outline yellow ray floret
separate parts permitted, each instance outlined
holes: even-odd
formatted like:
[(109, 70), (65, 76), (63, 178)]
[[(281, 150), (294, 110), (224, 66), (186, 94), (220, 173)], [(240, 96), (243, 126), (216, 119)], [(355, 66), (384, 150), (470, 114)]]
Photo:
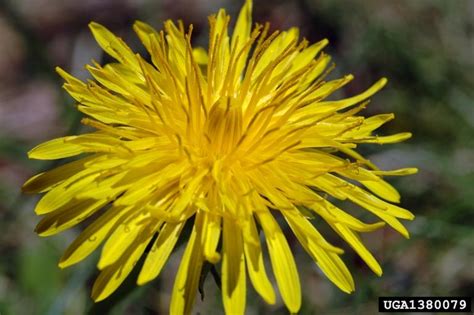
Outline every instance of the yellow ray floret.
[[(381, 170), (355, 150), (360, 143), (392, 143), (406, 140), (412, 134), (379, 135), (375, 133), (378, 128), (394, 118), (394, 114), (381, 114), (366, 118), (359, 114), (368, 104), (371, 97), (386, 85), (387, 79), (383, 78), (359, 94), (339, 100), (326, 100), (330, 95), (355, 78), (351, 75), (328, 81), (330, 57), (321, 51), (329, 42), (325, 39), (313, 44), (300, 40), (298, 28), (269, 33), (269, 24), (252, 26), (252, 0), (246, 0), (231, 33), (230, 18), (223, 9), (209, 17), (210, 33), (208, 49), (191, 47), (192, 28), (166, 20), (163, 31), (157, 31), (143, 22), (136, 22), (133, 28), (150, 55), (150, 61), (135, 53), (120, 39), (102, 25), (91, 23), (89, 27), (98, 43), (115, 61), (105, 65), (94, 63), (86, 67), (94, 79), (84, 83), (58, 67), (57, 72), (65, 79), (64, 88), (78, 102), (77, 107), (86, 117), (81, 122), (95, 130), (86, 134), (66, 136), (39, 144), (28, 153), (30, 158), (44, 160), (75, 158), (60, 166), (32, 177), (23, 186), (23, 192), (44, 194), (34, 210), (42, 218), (35, 230), (42, 236), (50, 236), (70, 228), (90, 218), (86, 228), (66, 250), (59, 263), (60, 268), (69, 267), (83, 260), (102, 245), (100, 258), (97, 264), (100, 273), (93, 287), (92, 296), (95, 301), (103, 300), (113, 293), (130, 273), (139, 260), (144, 260), (136, 283), (142, 285), (157, 278), (189, 225), (191, 229), (175, 280), (170, 305), (170, 314), (190, 314), (205, 262), (221, 267), (223, 309), (229, 314), (245, 314), (247, 276), (256, 292), (269, 304), (276, 304), (276, 287), (289, 312), (296, 313), (301, 308), (302, 294), (297, 266), (285, 232), (290, 231), (328, 279), (343, 291), (349, 293), (355, 290), (355, 283), (341, 256), (344, 251), (328, 242), (312, 222), (317, 216), (345, 240), (378, 276), (383, 271), (376, 258), (363, 243), (358, 233), (373, 231), (387, 224), (405, 236), (410, 236), (402, 221), (415, 218), (411, 212), (399, 206), (401, 195), (386, 180), (386, 176), (403, 176), (416, 173), (416, 169)], [(366, 224), (339, 206), (337, 200), (348, 200), (371, 213), (381, 221)], [(265, 259), (269, 259), (276, 284), (274, 288), (266, 269)]]

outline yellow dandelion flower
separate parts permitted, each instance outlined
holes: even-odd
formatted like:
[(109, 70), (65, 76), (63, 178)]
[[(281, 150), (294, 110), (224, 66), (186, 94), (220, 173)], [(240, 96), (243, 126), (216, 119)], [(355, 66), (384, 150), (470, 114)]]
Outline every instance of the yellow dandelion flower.
[[(339, 100), (325, 100), (329, 95), (352, 80), (351, 74), (336, 80), (324, 81), (331, 58), (320, 51), (329, 43), (326, 39), (311, 45), (305, 40), (299, 40), (298, 28), (270, 34), (268, 24), (251, 27), (252, 2), (248, 0), (241, 9), (232, 36), (228, 34), (230, 19), (223, 9), (209, 17), (210, 29), (209, 50), (191, 47), (192, 26), (186, 30), (182, 23), (164, 22), (164, 31), (158, 32), (145, 23), (135, 22), (134, 29), (151, 56), (151, 62), (136, 54), (119, 38), (98, 23), (91, 23), (90, 28), (97, 42), (116, 62), (102, 66), (95, 63), (86, 67), (96, 81), (82, 82), (58, 68), (58, 72), (66, 81), (64, 87), (78, 103), (78, 109), (87, 116), (82, 123), (97, 129), (90, 133), (60, 138), (40, 144), (29, 152), (30, 159), (50, 160), (79, 156), (76, 160), (30, 178), (23, 186), (24, 192), (45, 193), (34, 211), (42, 217), (36, 229), (40, 236), (49, 236), (65, 230), (94, 215), (94, 219), (67, 249), (59, 264), (61, 269), (78, 263), (104, 243), (98, 265), (101, 271), (91, 291), (94, 301), (103, 300), (116, 290), (133, 268), (151, 242), (137, 281), (140, 286), (157, 277), (171, 254), (186, 222), (193, 219), (193, 226), (176, 276), (170, 304), (170, 314), (190, 313), (204, 262), (221, 265), (222, 297), (226, 314), (243, 314), (245, 309), (247, 275), (254, 288), (267, 303), (275, 303), (275, 292), (265, 267), (259, 228), (264, 236), (274, 277), (282, 299), (290, 312), (298, 312), (301, 304), (300, 280), (292, 252), (276, 217), (284, 219), (300, 243), (328, 278), (343, 291), (348, 293), (354, 290), (354, 280), (340, 257), (343, 251), (327, 242), (310, 221), (313, 215), (320, 217), (348, 243), (377, 275), (383, 274), (380, 265), (360, 240), (358, 232), (369, 232), (387, 224), (408, 238), (408, 232), (398, 219), (412, 220), (412, 213), (394, 204), (399, 202), (399, 193), (382, 177), (413, 174), (417, 170), (413, 168), (383, 171), (355, 151), (358, 143), (394, 143), (410, 138), (410, 133), (382, 136), (373, 135), (373, 131), (394, 117), (392, 113), (366, 117), (356, 115), (366, 106), (370, 97), (384, 86), (387, 80), (383, 78), (359, 95)], [(332, 199), (349, 200), (380, 218), (380, 222), (366, 224), (333, 204)]]

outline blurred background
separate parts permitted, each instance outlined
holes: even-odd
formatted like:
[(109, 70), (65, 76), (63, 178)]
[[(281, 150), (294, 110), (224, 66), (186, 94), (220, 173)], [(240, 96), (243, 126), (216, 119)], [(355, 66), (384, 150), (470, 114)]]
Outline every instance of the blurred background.
[[(407, 240), (387, 228), (363, 237), (384, 268), (383, 278), (376, 277), (347, 246), (334, 236), (329, 239), (347, 250), (343, 258), (353, 272), (357, 288), (352, 295), (343, 294), (326, 279), (298, 245), (293, 246), (302, 281), (304, 298), (301, 314), (376, 314), (378, 296), (474, 296), (474, 74), (474, 0), (335, 1), (331, 0), (265, 1), (254, 0), (254, 22), (270, 21), (274, 30), (300, 26), (301, 35), (314, 42), (327, 37), (331, 44), (325, 51), (331, 55), (337, 66), (330, 77), (334, 78), (351, 72), (356, 78), (338, 97), (356, 94), (384, 75), (389, 78), (389, 85), (374, 97), (364, 114), (395, 113), (396, 119), (380, 130), (384, 134), (411, 131), (415, 136), (405, 143), (383, 146), (373, 145), (361, 146), (362, 152), (383, 169), (415, 166), (421, 170), (418, 175), (390, 180), (402, 193), (402, 205), (416, 213), (416, 221), (407, 223), (412, 239)], [(80, 115), (74, 109), (74, 101), (61, 90), (62, 82), (53, 70), (57, 64), (80, 78), (88, 78), (83, 66), (91, 60), (106, 61), (88, 30), (87, 24), (91, 21), (102, 23), (119, 35), (138, 52), (144, 52), (131, 28), (135, 19), (143, 20), (160, 29), (163, 21), (168, 18), (194, 24), (194, 44), (206, 46), (208, 33), (207, 16), (223, 6), (235, 18), (242, 1), (214, 0), (0, 0), (0, 314), (167, 314), (172, 284), (182, 249), (174, 254), (160, 277), (149, 285), (135, 289), (133, 273), (120, 291), (104, 302), (94, 305), (89, 297), (96, 270), (97, 255), (69, 269), (59, 270), (57, 263), (63, 251), (79, 231), (75, 230), (42, 240), (33, 231), (38, 219), (33, 211), (37, 197), (20, 195), (20, 187), (28, 177), (53, 165), (48, 162), (27, 160), (28, 149), (47, 139), (81, 132)], [(194, 314), (223, 314), (220, 293), (211, 276), (203, 284), (204, 298), (197, 296)], [(269, 307), (249, 288), (247, 314), (287, 314), (281, 302)], [(326, 227), (320, 229), (328, 236)]]

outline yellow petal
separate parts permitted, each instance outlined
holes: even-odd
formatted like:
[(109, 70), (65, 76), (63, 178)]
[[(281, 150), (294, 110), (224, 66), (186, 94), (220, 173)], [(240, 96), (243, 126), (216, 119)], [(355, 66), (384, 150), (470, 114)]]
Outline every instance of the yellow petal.
[(243, 231), (244, 239), (244, 246), (247, 269), (249, 276), (254, 288), (267, 303), (274, 304), (276, 299), (274, 289), (266, 273), (259, 236), (256, 228), (254, 219), (250, 217), (248, 224), (244, 225)]
[[(252, 74), (253, 78), (256, 79), (263, 73), (271, 69), (266, 68), (273, 63), (278, 62), (285, 51), (287, 51), (290, 47), (295, 46), (298, 40), (299, 36), (299, 29), (294, 27), (286, 31), (279, 33), (263, 52), (256, 65), (253, 73)], [(277, 74), (277, 72), (274, 72), (273, 75)]]
[(153, 36), (152, 35), (156, 36), (155, 39), (158, 35), (158, 32), (152, 27), (146, 23), (145, 23), (141, 21), (135, 21), (133, 27), (135, 31), (144, 45), (151, 54), (152, 51), (151, 46), (151, 41), (153, 40)]
[[(167, 213), (170, 217), (174, 217), (182, 219), (182, 217), (186, 212), (184, 211), (193, 201), (195, 195), (198, 190), (202, 184), (203, 177), (207, 175), (209, 171), (208, 169), (204, 169), (193, 176), (181, 193), (179, 197), (175, 199), (175, 201), (171, 207), (169, 213)], [(156, 215), (156, 217), (160, 218), (160, 207), (155, 207), (149, 209), (152, 213), (152, 215)], [(156, 212), (153, 211), (156, 210)]]
[(68, 73), (61, 68), (60, 67), (56, 67), (55, 69), (60, 76), (70, 84), (73, 85), (84, 87), (87, 85), (81, 81)]
[(192, 54), (193, 52), (193, 57), (196, 63), (200, 65), (207, 65), (208, 63), (208, 55), (206, 50), (201, 47), (200, 47), (193, 49)]
[(84, 152), (104, 152), (108, 153), (113, 152), (125, 152), (130, 153), (129, 149), (125, 148), (123, 143), (125, 143), (128, 141), (121, 141), (118, 137), (99, 131), (96, 132), (79, 135), (67, 140), (68, 143), (79, 145), (84, 148)]
[(138, 238), (134, 242), (115, 264), (108, 267), (101, 272), (95, 282), (92, 289), (92, 297), (96, 303), (103, 300), (106, 298), (116, 290), (129, 274), (140, 258), (153, 235), (154, 234), (150, 231), (144, 233)]
[(90, 170), (85, 170), (74, 175), (67, 180), (48, 191), (37, 204), (35, 210), (36, 214), (46, 214), (55, 211), (61, 207), (66, 208), (68, 204), (74, 204), (78, 193), (87, 189), (92, 182), (100, 175), (98, 172), (94, 173)]
[(138, 72), (136, 72), (128, 66), (120, 63), (109, 63), (104, 66), (104, 70), (109, 72), (118, 74), (121, 77), (132, 84), (138, 85), (143, 84), (145, 83), (145, 79), (142, 73)]
[(374, 193), (384, 199), (391, 202), (396, 203), (400, 203), (400, 195), (396, 189), (391, 185), (385, 181), (381, 178), (377, 176), (372, 172), (364, 168), (359, 167), (353, 171), (348, 169), (337, 172), (343, 175), (354, 180), (358, 181)]
[(378, 211), (373, 213), (383, 220), (406, 238), (409, 238), (409, 233), (407, 229), (405, 227), (397, 218), (382, 211)]
[(227, 218), (224, 218), (223, 227), (223, 249), (222, 272), (222, 295), (224, 307), (227, 314), (244, 314), (246, 301), (246, 284), (245, 263), (242, 238), (242, 232), (236, 223)]
[(319, 102), (317, 105), (323, 113), (326, 109), (335, 110), (340, 110), (356, 104), (367, 99), (383, 88), (387, 82), (387, 78), (382, 78), (365, 91), (355, 96), (345, 99), (334, 101)]
[(82, 153), (85, 151), (79, 146), (66, 141), (72, 139), (76, 136), (69, 136), (67, 137), (57, 138), (43, 143), (37, 146), (28, 152), (28, 156), (30, 159), (49, 160), (59, 159), (74, 156)]
[[(342, 252), (337, 253), (333, 250), (328, 250), (327, 246), (321, 246), (321, 244), (327, 243), (315, 228), (306, 226), (299, 221), (303, 220), (307, 221), (299, 212), (293, 211), (286, 211), (282, 213), (301, 244), (321, 269), (328, 278), (342, 290), (347, 293), (354, 291), (354, 281), (348, 269), (338, 255)], [(312, 234), (316, 236), (310, 237)]]
[(121, 39), (117, 37), (105, 27), (95, 22), (92, 22), (88, 25), (91, 31), (97, 42), (101, 47), (105, 51), (111, 56), (122, 63), (126, 64), (131, 67), (135, 69), (135, 71), (141, 71), (139, 66), (135, 54), (131, 50)]
[(228, 25), (230, 17), (229, 17), (222, 8), (216, 16), (209, 17), (210, 25), (209, 61), (208, 66), (208, 89), (213, 89), (212, 93), (216, 96), (217, 99), (208, 100), (209, 103), (213, 104), (219, 97), (220, 92), (224, 83), (229, 67), (230, 51), (229, 46)]
[(60, 260), (59, 265), (60, 268), (66, 268), (81, 261), (93, 252), (109, 234), (111, 230), (115, 227), (117, 222), (122, 219), (124, 214), (128, 214), (126, 210), (118, 208), (110, 208), (101, 216), (93, 221), (74, 241), (66, 250)]
[(265, 234), (265, 237), (269, 252), (272, 268), (283, 300), (289, 311), (293, 313), (297, 313), (301, 306), (301, 290), (299, 277), (293, 255), (283, 233), (271, 213), (268, 211), (257, 212), (257, 216)]
[(289, 74), (293, 73), (301, 69), (310, 64), (311, 60), (312, 62), (316, 56), (329, 42), (326, 38), (312, 45), (305, 49), (296, 56), (292, 63), (292, 68)]
[(202, 245), (204, 249), (204, 256), (210, 263), (216, 264), (220, 259), (220, 254), (216, 250), (219, 242), (221, 230), (221, 217), (212, 213), (204, 213), (204, 217), (202, 239)]
[(237, 79), (239, 78), (246, 64), (248, 51), (244, 55), (241, 51), (249, 40), (252, 26), (252, 0), (246, 0), (239, 14), (233, 33), (231, 43), (231, 48), (235, 57), (234, 63), (236, 78)]
[(232, 37), (231, 46), (238, 51), (241, 46), (248, 40), (251, 31), (252, 23), (252, 0), (247, 0), (243, 6), (240, 11), (234, 30)]
[(202, 230), (202, 214), (198, 212), (196, 216), (195, 223), (189, 239), (178, 270), (175, 279), (170, 305), (170, 314), (190, 314), (193, 306), (201, 272), (203, 261), (202, 247), (201, 246), (200, 241)]
[(185, 222), (175, 224), (171, 223), (165, 223), (147, 256), (137, 280), (137, 285), (142, 285), (152, 280), (158, 276), (169, 257), (179, 237)]
[(362, 184), (374, 193), (388, 201), (395, 203), (399, 203), (400, 201), (400, 195), (396, 189), (391, 185), (385, 181), (381, 179), (377, 181), (360, 181)]
[(316, 62), (315, 67), (306, 75), (301, 84), (301, 89), (306, 88), (324, 72), (331, 60), (330, 56), (323, 53), (321, 53), (321, 55), (317, 58), (315, 62)]
[(119, 205), (132, 205), (145, 198), (149, 195), (154, 188), (164, 186), (177, 178), (182, 174), (185, 173), (188, 167), (187, 163), (183, 163), (183, 160), (178, 162), (169, 164), (164, 167), (159, 171), (148, 174), (144, 174), (138, 178), (131, 176), (130, 181), (133, 185), (124, 195), (117, 200), (114, 204)]
[(81, 159), (68, 163), (42, 173), (36, 175), (31, 178), (25, 182), (21, 190), (26, 193), (38, 193), (47, 191), (84, 169), (84, 165), (88, 162), (92, 161), (98, 157), (95, 156), (91, 156), (86, 158)]
[(87, 200), (85, 201), (77, 201), (67, 205), (67, 209), (47, 214), (37, 225), (35, 231), (41, 236), (48, 236), (56, 234), (69, 228), (81, 222), (101, 208), (107, 203), (105, 201)]
[(380, 217), (381, 213), (391, 216), (404, 219), (411, 220), (415, 217), (411, 212), (407, 210), (384, 201), (378, 198), (372, 194), (350, 183), (330, 174), (326, 174), (319, 177), (314, 182), (325, 183), (330, 184), (324, 188), (328, 193), (332, 194), (336, 192), (344, 198), (348, 198), (355, 203), (368, 210)]
[[(336, 108), (332, 108), (329, 106), (323, 106), (324, 102), (320, 102), (318, 101), (325, 98), (337, 90), (341, 88), (346, 85), (354, 79), (354, 77), (351, 73), (341, 78), (329, 81), (324, 83), (312, 93), (311, 92), (310, 97), (319, 100), (311, 105), (314, 107), (312, 113), (315, 114), (324, 113), (337, 110)], [(312, 107), (308, 107), (309, 110)]]
[(309, 207), (323, 217), (326, 221), (335, 222), (340, 222), (347, 226), (356, 231), (363, 232), (371, 232), (385, 226), (385, 222), (378, 222), (370, 224), (365, 223), (354, 217), (328, 202), (329, 201), (325, 201), (321, 204), (320, 202), (314, 204)]
[(120, 184), (120, 182), (127, 174), (127, 172), (122, 172), (117, 174), (116, 174), (99, 181), (94, 182), (89, 185), (89, 190), (77, 193), (76, 198), (79, 199), (90, 199), (103, 200), (105, 199), (110, 201), (115, 199), (119, 194), (126, 190), (129, 186)]
[(378, 128), (395, 117), (394, 114), (381, 114), (379, 115), (375, 115), (365, 119), (362, 124), (356, 128), (351, 130), (348, 132), (344, 133), (344, 137), (351, 138), (357, 138), (367, 136), (371, 134), (371, 132)]
[(348, 183), (331, 175), (327, 176), (331, 176), (331, 180), (338, 183), (343, 186), (340, 190), (347, 198), (363, 207), (377, 215), (382, 213), (391, 216), (404, 219), (410, 220), (414, 220), (414, 215), (410, 211), (383, 201), (379, 199), (373, 195), (358, 187), (354, 185)]
[(408, 132), (404, 132), (402, 133), (398, 133), (393, 135), (385, 136), (375, 136), (356, 139), (349, 140), (353, 142), (370, 143), (385, 144), (402, 142), (412, 137), (412, 133)]
[(292, 229), (295, 229), (301, 232), (309, 241), (314, 242), (318, 246), (330, 252), (338, 254), (343, 254), (344, 252), (343, 250), (330, 244), (330, 243), (326, 241), (313, 225), (301, 214), (301, 212), (296, 210), (284, 211), (283, 214), (288, 223), (292, 226)]
[(419, 171), (418, 170), (417, 168), (404, 168), (400, 169), (384, 171), (376, 170), (371, 171), (376, 175), (383, 176), (405, 176), (415, 174)]
[(307, 251), (313, 258), (326, 276), (336, 285), (343, 291), (347, 293), (352, 293), (355, 289), (355, 285), (352, 277), (347, 267), (342, 260), (337, 254), (329, 252), (318, 246), (314, 242), (309, 242)]
[(275, 184), (266, 180), (266, 174), (265, 174), (259, 170), (255, 170), (253, 173), (249, 173), (253, 182), (258, 190), (263, 195), (267, 198), (274, 204), (276, 208), (281, 209), (289, 209), (293, 208), (293, 204), (272, 184)]
[(147, 218), (146, 216), (140, 215), (136, 215), (133, 219), (127, 220), (116, 228), (106, 242), (102, 250), (100, 259), (97, 266), (101, 270), (111, 265), (117, 261), (127, 249), (135, 243), (135, 241), (147, 226), (148, 222), (143, 220)]
[(327, 175), (319, 177), (318, 180), (328, 180), (333, 182), (333, 189), (328, 189), (329, 194), (336, 187), (341, 194), (355, 203), (368, 210), (386, 222), (392, 227), (404, 236), (408, 238), (408, 231), (400, 222), (397, 218), (400, 218), (408, 220), (414, 220), (414, 215), (409, 211), (383, 201), (371, 194), (356, 186), (342, 180), (332, 175), (327, 174)]
[(352, 231), (347, 227), (339, 223), (335, 223), (334, 225), (330, 224), (339, 234), (343, 239), (351, 245), (351, 246), (367, 264), (378, 276), (382, 276), (382, 269), (377, 261), (373, 256), (367, 249), (361, 241), (357, 234)]
[(186, 60), (187, 49), (187, 45), (183, 28), (181, 27), (178, 28), (171, 20), (167, 20), (164, 24), (166, 32), (166, 40), (170, 48), (168, 51), (168, 57), (169, 65), (172, 69), (172, 75), (176, 77), (176, 82), (180, 84), (184, 83), (186, 74), (187, 76), (186, 66), (183, 60)]
[[(110, 70), (113, 70), (109, 67), (108, 69), (103, 68), (98, 65), (94, 66), (87, 65), (86, 68), (96, 80), (102, 84), (103, 86), (112, 91), (127, 97), (131, 97), (131, 89), (128, 89), (127, 86), (120, 83), (123, 83), (115, 73)], [(128, 87), (132, 87), (131, 83)]]

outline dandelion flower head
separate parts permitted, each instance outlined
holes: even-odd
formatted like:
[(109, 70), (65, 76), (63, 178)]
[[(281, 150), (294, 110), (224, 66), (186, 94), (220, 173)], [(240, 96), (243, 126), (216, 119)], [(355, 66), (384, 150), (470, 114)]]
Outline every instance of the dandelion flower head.
[[(115, 61), (102, 66), (96, 63), (86, 66), (95, 80), (84, 82), (57, 68), (65, 81), (64, 88), (78, 103), (77, 107), (86, 117), (81, 122), (93, 128), (93, 132), (59, 138), (40, 144), (28, 153), (31, 159), (51, 160), (78, 156), (65, 164), (32, 177), (23, 186), (24, 192), (45, 193), (37, 204), (35, 212), (42, 217), (36, 229), (40, 236), (50, 236), (70, 228), (89, 218), (87, 226), (66, 250), (58, 265), (63, 268), (76, 264), (103, 245), (98, 263), (99, 275), (92, 289), (94, 301), (104, 300), (118, 288), (142, 256), (144, 261), (137, 279), (139, 285), (152, 281), (160, 274), (188, 221), (192, 227), (175, 279), (170, 306), (170, 314), (189, 313), (192, 309), (204, 262), (220, 267), (222, 299), (226, 314), (244, 314), (248, 281), (267, 303), (274, 304), (276, 300), (276, 287), (289, 312), (297, 312), (301, 305), (300, 279), (292, 252), (282, 228), (288, 227), (304, 249), (327, 277), (344, 292), (352, 292), (355, 286), (351, 274), (341, 258), (342, 250), (326, 241), (313, 224), (316, 218), (328, 225), (351, 246), (377, 275), (383, 274), (380, 265), (361, 241), (358, 233), (373, 231), (387, 224), (408, 238), (408, 232), (399, 219), (413, 220), (412, 213), (398, 206), (400, 195), (384, 178), (415, 173), (415, 168), (382, 171), (355, 150), (359, 143), (394, 143), (410, 138), (410, 132), (381, 137), (374, 134), (374, 130), (394, 118), (393, 114), (381, 114), (366, 118), (358, 113), (366, 107), (369, 98), (383, 87), (387, 81), (384, 77), (358, 95), (338, 100), (327, 100), (328, 96), (351, 81), (352, 75), (333, 80), (326, 80), (330, 67), (330, 57), (321, 51), (329, 42), (325, 40), (312, 44), (299, 39), (298, 28), (270, 33), (268, 24), (251, 26), (252, 1), (245, 1), (230, 36), (230, 18), (223, 9), (209, 17), (210, 31), (208, 50), (191, 47), (192, 28), (170, 21), (164, 22), (164, 30), (159, 32), (143, 22), (136, 22), (133, 28), (150, 55), (150, 61), (135, 53), (119, 38), (98, 23), (91, 23), (90, 28), (98, 43)], [(334, 200), (348, 200), (369, 211), (381, 221), (365, 223), (334, 204)], [(274, 288), (266, 269), (263, 246), (267, 247), (270, 264), (276, 284)]]

